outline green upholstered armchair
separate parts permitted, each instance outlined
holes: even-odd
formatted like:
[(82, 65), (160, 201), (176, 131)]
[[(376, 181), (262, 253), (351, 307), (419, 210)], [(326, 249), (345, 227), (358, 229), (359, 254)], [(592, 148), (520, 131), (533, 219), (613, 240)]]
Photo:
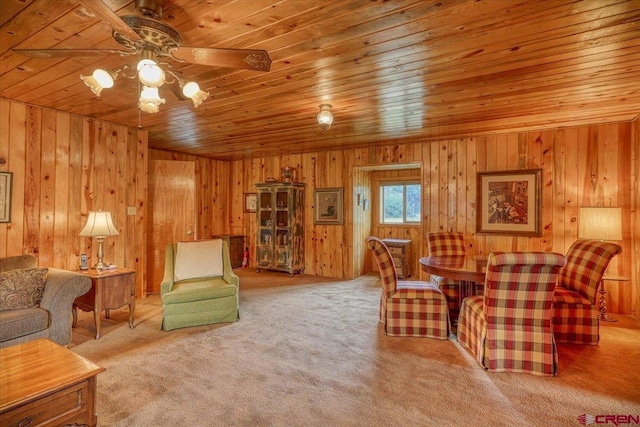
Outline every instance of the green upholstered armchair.
[(167, 245), (164, 276), (161, 286), (161, 295), (163, 306), (163, 314), (162, 329), (166, 331), (186, 327), (217, 323), (236, 322), (239, 318), (239, 278), (233, 273), (230, 260), (229, 249), (226, 242), (221, 240), (204, 240), (206, 241), (182, 242)]

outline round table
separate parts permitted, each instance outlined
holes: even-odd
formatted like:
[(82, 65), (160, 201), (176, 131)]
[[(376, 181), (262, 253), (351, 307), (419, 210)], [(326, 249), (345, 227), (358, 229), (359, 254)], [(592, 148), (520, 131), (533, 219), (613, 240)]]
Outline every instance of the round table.
[(460, 305), (463, 299), (468, 296), (474, 294), (475, 284), (484, 284), (487, 261), (487, 256), (467, 255), (461, 256), (457, 256), (434, 256), (424, 257), (419, 260), (422, 270), (427, 273), (452, 279), (460, 282), (459, 301)]

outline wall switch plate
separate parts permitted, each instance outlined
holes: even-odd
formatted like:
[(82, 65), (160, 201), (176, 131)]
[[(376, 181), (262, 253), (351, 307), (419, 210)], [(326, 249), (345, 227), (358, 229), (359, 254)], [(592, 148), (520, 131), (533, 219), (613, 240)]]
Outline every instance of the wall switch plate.
[(127, 207), (127, 215), (136, 215), (137, 211), (136, 212), (136, 207)]

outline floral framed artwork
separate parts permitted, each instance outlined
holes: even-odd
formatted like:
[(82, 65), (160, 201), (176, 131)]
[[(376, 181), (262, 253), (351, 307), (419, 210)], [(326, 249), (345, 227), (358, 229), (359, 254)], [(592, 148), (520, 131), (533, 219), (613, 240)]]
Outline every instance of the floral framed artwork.
[(326, 188), (316, 189), (314, 192), (314, 224), (339, 225), (343, 225), (343, 187), (338, 188)]
[(11, 212), (12, 182), (13, 174), (10, 172), (0, 172), (0, 223), (11, 223)]
[(477, 233), (513, 235), (520, 236), (541, 236), (541, 169), (527, 169), (522, 170), (487, 172), (478, 172), (477, 177)]
[(256, 193), (244, 193), (244, 212), (247, 213), (256, 212), (257, 198)]

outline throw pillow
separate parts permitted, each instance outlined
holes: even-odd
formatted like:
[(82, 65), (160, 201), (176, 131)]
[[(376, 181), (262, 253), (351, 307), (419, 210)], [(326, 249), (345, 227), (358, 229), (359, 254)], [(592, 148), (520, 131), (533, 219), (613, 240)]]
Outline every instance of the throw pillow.
[(0, 310), (9, 310), (38, 307), (41, 301), (44, 292), (44, 288), (47, 277), (48, 268), (29, 268), (12, 270), (0, 273)]

